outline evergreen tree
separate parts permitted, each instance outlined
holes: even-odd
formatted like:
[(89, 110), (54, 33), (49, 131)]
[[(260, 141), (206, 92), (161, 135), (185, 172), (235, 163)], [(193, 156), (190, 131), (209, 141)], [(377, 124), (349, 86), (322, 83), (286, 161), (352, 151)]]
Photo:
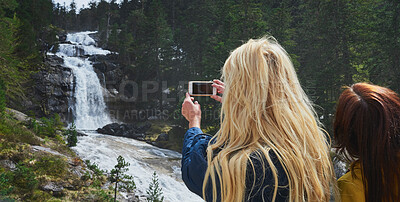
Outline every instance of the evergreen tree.
[(147, 197), (147, 201), (152, 202), (161, 202), (165, 199), (164, 198), (163, 194), (162, 189), (159, 185), (159, 182), (158, 177), (155, 171), (154, 172), (152, 178), (152, 180), (147, 191), (146, 192), (148, 196)]
[(14, 0), (10, 1), (0, 1), (0, 71), (0, 78), (3, 82), (3, 90), (5, 90), (6, 98), (6, 103), (15, 105), (21, 102), (19, 101), (25, 98), (25, 90), (23, 84), (27, 82), (30, 74), (32, 70), (31, 66), (26, 62), (26, 58), (17, 54), (18, 47), (20, 43), (18, 40), (20, 37), (19, 29), (22, 23), (18, 17), (14, 15), (15, 11), (18, 7), (18, 3)]
[(69, 147), (73, 147), (77, 145), (77, 134), (76, 127), (73, 121), (71, 125), (65, 132), (66, 137), (67, 135), (67, 144)]
[(123, 188), (124, 190), (129, 192), (136, 188), (133, 178), (134, 177), (124, 174), (129, 170), (128, 166), (129, 168), (130, 163), (126, 162), (124, 158), (122, 156), (118, 156), (117, 161), (117, 163), (111, 171), (110, 175), (110, 179), (111, 183), (115, 182), (114, 195), (114, 201), (116, 201), (116, 196), (118, 189), (118, 185), (121, 184), (120, 188)]

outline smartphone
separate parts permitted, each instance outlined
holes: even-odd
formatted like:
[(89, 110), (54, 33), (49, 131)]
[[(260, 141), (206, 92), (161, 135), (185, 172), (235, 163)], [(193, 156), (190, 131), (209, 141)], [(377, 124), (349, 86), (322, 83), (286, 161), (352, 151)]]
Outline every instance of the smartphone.
[(216, 95), (216, 88), (215, 88), (212, 86), (213, 82), (211, 81), (189, 81), (189, 88), (188, 88), (190, 96), (207, 96)]

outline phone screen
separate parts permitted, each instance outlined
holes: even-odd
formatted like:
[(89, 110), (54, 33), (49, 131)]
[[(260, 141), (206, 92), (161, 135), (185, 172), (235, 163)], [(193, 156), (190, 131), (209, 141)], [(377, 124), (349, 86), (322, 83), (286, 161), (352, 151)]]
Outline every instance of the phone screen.
[(198, 83), (194, 82), (192, 85), (193, 90), (192, 93), (193, 94), (208, 94), (212, 95), (213, 93), (213, 91), (212, 82), (208, 83)]

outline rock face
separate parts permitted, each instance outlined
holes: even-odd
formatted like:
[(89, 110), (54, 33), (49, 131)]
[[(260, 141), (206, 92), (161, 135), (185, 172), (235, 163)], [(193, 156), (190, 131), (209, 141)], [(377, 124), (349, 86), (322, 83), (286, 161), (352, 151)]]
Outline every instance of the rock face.
[[(144, 88), (142, 84), (136, 83), (137, 77), (136, 72), (131, 68), (124, 66), (119, 63), (119, 55), (115, 53), (104, 55), (93, 55), (91, 56), (83, 54), (79, 57), (88, 58), (92, 63), (95, 71), (103, 88), (103, 96), (106, 103), (108, 112), (112, 119), (126, 123), (134, 123), (147, 120), (151, 117), (155, 116), (160, 117), (164, 112), (157, 110), (159, 105), (157, 99), (142, 99), (143, 93), (138, 93)], [(32, 86), (30, 91), (27, 95), (27, 100), (22, 101), (22, 106), (16, 106), (14, 107), (26, 113), (30, 111), (34, 112), (36, 117), (50, 116), (56, 113), (60, 115), (61, 121), (70, 123), (74, 120), (72, 107), (74, 103), (74, 87), (75, 79), (72, 70), (64, 65), (63, 59), (55, 55), (46, 55), (45, 62), (43, 68), (32, 76), (33, 80)], [(71, 42), (66, 41), (67, 33), (58, 33), (59, 45)], [(98, 33), (89, 35), (98, 43)], [(161, 88), (161, 86), (149, 84), (148, 88)], [(149, 77), (148, 80), (151, 81), (155, 78)], [(155, 93), (148, 93), (154, 96)]]
[(63, 60), (58, 57), (53, 55), (49, 55), (46, 60), (44, 68), (32, 76), (35, 84), (32, 90), (29, 95), (32, 101), (26, 101), (24, 105), (28, 111), (34, 111), (36, 116), (47, 116), (56, 113), (60, 115), (62, 121), (68, 121), (72, 118), (68, 111), (69, 100), (74, 90), (70, 87), (73, 80), (73, 76), (70, 68), (63, 66)]
[(96, 131), (99, 133), (106, 134), (114, 136), (119, 136), (124, 137), (131, 138), (144, 141), (145, 136), (145, 132), (151, 127), (150, 123), (147, 122), (141, 125), (131, 124), (123, 124), (115, 123), (109, 124), (105, 126), (102, 128), (98, 128)]
[[(47, 55), (43, 66), (41, 70), (32, 76), (33, 84), (30, 91), (27, 95), (28, 99), (22, 102), (21, 110), (27, 112), (32, 111), (36, 117), (50, 116), (53, 114), (59, 114), (62, 122), (72, 122), (74, 119), (72, 111), (73, 109), (69, 107), (75, 103), (74, 96), (75, 76), (74, 76), (71, 68), (65, 66), (63, 58), (56, 55)], [(97, 75), (103, 88), (109, 87), (113, 89), (117, 88), (122, 79), (123, 75), (121, 68), (116, 61), (117, 55), (113, 54), (105, 55), (96, 55), (90, 56), (81, 54), (81, 57), (87, 58), (92, 62)], [(59, 44), (72, 43), (67, 41), (66, 42), (67, 33), (58, 33)], [(103, 94), (106, 97), (111, 94), (106, 89)], [(106, 86), (106, 83), (111, 85)]]

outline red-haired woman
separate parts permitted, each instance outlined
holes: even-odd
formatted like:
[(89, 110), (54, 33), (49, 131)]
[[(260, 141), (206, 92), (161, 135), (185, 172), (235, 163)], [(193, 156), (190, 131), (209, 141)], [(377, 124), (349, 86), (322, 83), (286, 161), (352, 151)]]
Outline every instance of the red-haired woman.
[(384, 202), (400, 201), (400, 137), (400, 99), (394, 91), (383, 87), (364, 83), (357, 83), (344, 90), (339, 99), (334, 124), (334, 136), (340, 152), (352, 161), (350, 172), (347, 173), (338, 180), (338, 184), (341, 196), (343, 202), (351, 201)]

